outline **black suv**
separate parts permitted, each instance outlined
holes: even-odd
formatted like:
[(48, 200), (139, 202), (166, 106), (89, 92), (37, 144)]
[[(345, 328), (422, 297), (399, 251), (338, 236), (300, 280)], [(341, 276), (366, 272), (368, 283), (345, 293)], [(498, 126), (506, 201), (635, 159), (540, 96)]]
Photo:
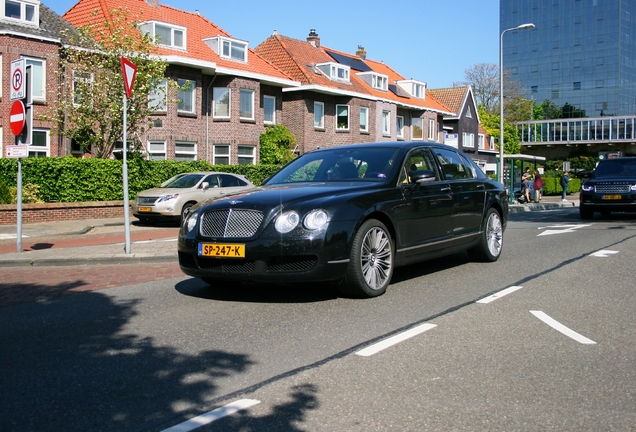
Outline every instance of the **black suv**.
[(585, 219), (591, 219), (595, 211), (608, 216), (612, 211), (627, 212), (636, 212), (636, 157), (623, 157), (601, 160), (597, 166), (592, 178), (583, 182), (580, 197), (580, 218)]

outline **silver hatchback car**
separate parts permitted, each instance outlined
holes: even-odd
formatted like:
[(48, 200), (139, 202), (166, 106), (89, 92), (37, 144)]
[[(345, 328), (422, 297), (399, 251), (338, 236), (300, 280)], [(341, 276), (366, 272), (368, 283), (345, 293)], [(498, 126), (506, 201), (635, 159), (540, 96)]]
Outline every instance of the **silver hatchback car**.
[(169, 219), (180, 220), (189, 208), (201, 201), (253, 188), (254, 186), (245, 176), (231, 173), (213, 172), (195, 172), (181, 174), (163, 183), (161, 187), (140, 191), (132, 203), (132, 214), (142, 222), (150, 222)]

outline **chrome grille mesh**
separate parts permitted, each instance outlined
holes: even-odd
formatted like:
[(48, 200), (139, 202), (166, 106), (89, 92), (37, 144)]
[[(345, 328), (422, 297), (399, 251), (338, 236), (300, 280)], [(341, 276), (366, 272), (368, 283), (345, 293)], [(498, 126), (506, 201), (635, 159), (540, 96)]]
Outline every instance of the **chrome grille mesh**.
[(620, 185), (622, 184), (597, 184), (595, 187), (595, 191), (598, 193), (630, 193), (630, 185), (628, 184)]
[(258, 211), (238, 209), (226, 209), (224, 210), (211, 211), (203, 214), (201, 221), (201, 234), (206, 237), (229, 238), (248, 238), (255, 235), (263, 220), (263, 214)]

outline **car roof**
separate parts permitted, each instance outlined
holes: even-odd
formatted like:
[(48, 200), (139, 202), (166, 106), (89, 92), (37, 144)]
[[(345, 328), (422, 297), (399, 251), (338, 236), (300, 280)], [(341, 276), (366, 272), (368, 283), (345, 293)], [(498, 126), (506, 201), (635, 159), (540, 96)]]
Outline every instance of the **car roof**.
[(336, 150), (346, 150), (364, 147), (370, 147), (375, 146), (380, 147), (402, 149), (406, 149), (423, 146), (428, 147), (448, 147), (457, 150), (457, 148), (440, 143), (435, 142), (417, 141), (388, 141), (386, 142), (375, 142), (341, 145), (314, 150), (316, 152)]

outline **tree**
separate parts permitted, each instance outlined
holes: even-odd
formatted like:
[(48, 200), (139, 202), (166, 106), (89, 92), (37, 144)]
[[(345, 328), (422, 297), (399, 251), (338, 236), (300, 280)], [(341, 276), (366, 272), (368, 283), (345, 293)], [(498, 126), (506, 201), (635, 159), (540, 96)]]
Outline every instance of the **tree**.
[[(490, 136), (494, 137), (498, 144), (500, 141), (500, 116), (497, 114), (489, 114), (482, 105), (478, 106), (478, 110), (482, 126)], [(504, 154), (519, 154), (521, 149), (520, 140), (516, 127), (504, 120)]]
[(281, 125), (270, 126), (268, 125), (265, 132), (260, 135), (260, 163), (265, 164), (286, 164), (295, 158), (293, 151), (296, 141), (295, 137), (285, 126)]
[(61, 58), (61, 81), (68, 85), (61, 88), (59, 110), (51, 116), (58, 124), (62, 134), (75, 140), (85, 152), (90, 152), (94, 157), (107, 158), (111, 156), (117, 142), (123, 142), (123, 79), (120, 58), (124, 57), (131, 61), (137, 68), (132, 97), (128, 101), (127, 123), (128, 143), (140, 144), (138, 137), (144, 134), (151, 126), (150, 116), (153, 110), (149, 107), (149, 94), (156, 91), (158, 84), (163, 80), (167, 64), (153, 55), (154, 41), (146, 34), (142, 34), (136, 24), (140, 17), (131, 17), (128, 10), (120, 8), (110, 11), (110, 19), (97, 24), (95, 12), (90, 25), (78, 29), (78, 35), (68, 35), (72, 42)]

